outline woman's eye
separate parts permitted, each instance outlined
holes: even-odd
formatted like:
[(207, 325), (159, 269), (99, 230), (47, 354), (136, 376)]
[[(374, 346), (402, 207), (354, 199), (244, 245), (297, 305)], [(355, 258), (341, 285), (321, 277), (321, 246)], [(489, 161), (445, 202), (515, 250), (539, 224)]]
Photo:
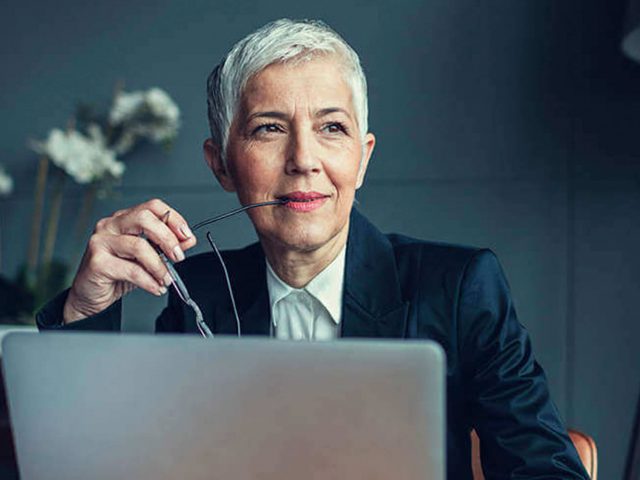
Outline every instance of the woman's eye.
[(346, 128), (342, 123), (338, 122), (331, 122), (333, 123), (326, 124), (323, 128), (326, 132), (331, 133), (347, 133), (347, 129)]
[(255, 128), (252, 132), (252, 134), (269, 133), (276, 133), (281, 131), (279, 125), (275, 124), (262, 124)]

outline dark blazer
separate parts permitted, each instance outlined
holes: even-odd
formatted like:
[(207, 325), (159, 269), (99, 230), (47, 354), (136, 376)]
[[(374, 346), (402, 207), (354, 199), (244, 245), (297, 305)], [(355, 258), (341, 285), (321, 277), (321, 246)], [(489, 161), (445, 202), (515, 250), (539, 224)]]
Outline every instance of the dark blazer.
[[(353, 209), (347, 246), (341, 337), (352, 337), (431, 339), (440, 343), (447, 354), (447, 470), (449, 479), (471, 479), (470, 430), (475, 428), (480, 438), (483, 468), (487, 479), (525, 478), (546, 479), (589, 479), (550, 397), (544, 372), (534, 358), (528, 333), (517, 319), (507, 283), (495, 255), (489, 250), (426, 242), (395, 234), (384, 235)], [(235, 294), (243, 335), (269, 335), (270, 313), (264, 254), (257, 242), (243, 249), (223, 253)], [(196, 303), (201, 307), (206, 322), (214, 333), (235, 335), (237, 329), (221, 268), (214, 253), (193, 256), (177, 265)], [(39, 328), (120, 330), (120, 301), (93, 317), (60, 328), (66, 291), (48, 304), (37, 316)], [(156, 332), (198, 333), (193, 312), (172, 293), (167, 307), (156, 320)]]

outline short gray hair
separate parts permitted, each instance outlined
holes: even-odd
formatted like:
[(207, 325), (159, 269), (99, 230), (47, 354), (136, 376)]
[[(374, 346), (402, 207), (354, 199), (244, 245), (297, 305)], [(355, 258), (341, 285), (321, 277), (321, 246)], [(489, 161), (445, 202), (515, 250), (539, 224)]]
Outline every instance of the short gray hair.
[(341, 59), (346, 81), (352, 89), (354, 109), (361, 139), (363, 139), (368, 129), (368, 108), (366, 79), (358, 55), (342, 37), (325, 23), (318, 20), (301, 20), (279, 19), (269, 23), (239, 41), (213, 70), (207, 79), (207, 94), (208, 116), (212, 139), (221, 149), (222, 160), (226, 162), (226, 153), (229, 131), (237, 109), (243, 90), (251, 77), (270, 65), (278, 62), (287, 63), (308, 60), (319, 54), (337, 54)]

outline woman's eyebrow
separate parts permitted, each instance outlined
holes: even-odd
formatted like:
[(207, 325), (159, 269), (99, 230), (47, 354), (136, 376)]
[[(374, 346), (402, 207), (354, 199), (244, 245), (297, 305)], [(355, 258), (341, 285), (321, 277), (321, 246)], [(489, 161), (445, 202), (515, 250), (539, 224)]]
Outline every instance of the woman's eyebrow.
[[(275, 118), (285, 120), (289, 118), (289, 116), (287, 113), (280, 111), (259, 111), (251, 114), (247, 117), (246, 121), (247, 123), (251, 121), (256, 118)], [(350, 113), (346, 110), (340, 107), (327, 107), (316, 111), (315, 116), (318, 118), (334, 113), (342, 113), (351, 119)]]
[(251, 114), (247, 117), (247, 123), (256, 118), (265, 117), (272, 118), (276, 118), (284, 120), (287, 119), (288, 115), (286, 113), (278, 111), (258, 111), (260, 112), (255, 112)]
[(338, 107), (327, 107), (329, 108), (324, 108), (317, 111), (316, 113), (316, 117), (320, 117), (328, 115), (337, 112), (342, 113), (349, 117), (351, 116), (348, 111), (342, 108)]

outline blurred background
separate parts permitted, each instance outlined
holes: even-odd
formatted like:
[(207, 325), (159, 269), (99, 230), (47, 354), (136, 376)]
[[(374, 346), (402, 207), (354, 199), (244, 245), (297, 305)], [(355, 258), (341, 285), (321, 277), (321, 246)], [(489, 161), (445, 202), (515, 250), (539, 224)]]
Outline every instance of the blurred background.
[[(236, 199), (217, 186), (203, 160), (201, 144), (207, 136), (205, 81), (211, 69), (237, 40), (266, 22), (280, 17), (324, 19), (358, 51), (369, 81), (370, 126), (378, 141), (364, 187), (359, 192), (360, 209), (383, 231), (395, 231), (427, 239), (487, 247), (497, 252), (509, 280), (521, 321), (530, 332), (537, 357), (547, 372), (555, 401), (568, 425), (591, 434), (598, 445), (600, 478), (621, 478), (640, 386), (640, 320), (637, 306), (640, 290), (640, 67), (620, 50), (627, 0), (396, 0), (327, 0), (320, 2), (274, 0), (270, 2), (179, 0), (86, 2), (66, 0), (56, 2), (4, 0), (0, 17), (0, 110), (2, 117), (0, 162), (13, 179), (13, 192), (0, 199), (1, 274), (13, 279), (27, 258), (39, 155), (28, 148), (28, 139), (44, 139), (53, 127), (65, 128), (79, 101), (109, 104), (115, 84), (124, 81), (124, 90), (165, 89), (181, 110), (181, 128), (169, 151), (146, 145), (127, 157), (122, 180), (106, 198), (95, 198), (88, 224), (76, 235), (74, 230), (85, 199), (85, 187), (66, 181), (54, 254), (74, 269), (96, 219), (153, 197), (163, 198), (193, 223), (237, 206)], [(131, 331), (151, 331), (164, 300), (136, 291), (124, 303), (124, 329)], [(256, 239), (246, 216), (216, 225), (212, 232), (220, 248), (239, 247)], [(203, 237), (195, 251), (205, 250)]]

